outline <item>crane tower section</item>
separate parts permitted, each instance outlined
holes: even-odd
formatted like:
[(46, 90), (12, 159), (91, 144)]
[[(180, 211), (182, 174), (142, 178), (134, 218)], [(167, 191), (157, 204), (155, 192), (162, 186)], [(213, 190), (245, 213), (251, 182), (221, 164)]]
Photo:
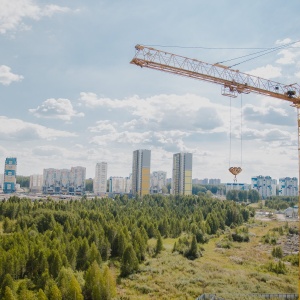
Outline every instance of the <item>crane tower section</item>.
[(145, 67), (179, 75), (192, 78), (219, 84), (222, 86), (222, 94), (231, 97), (237, 97), (237, 93), (245, 93), (247, 94), (251, 92), (273, 97), (291, 102), (296, 107), (300, 108), (300, 87), (297, 83), (288, 85), (269, 80), (243, 73), (238, 70), (229, 69), (229, 67), (218, 64), (211, 64), (194, 59), (188, 58), (152, 48), (141, 45), (135, 45), (136, 53), (130, 63), (141, 67)]

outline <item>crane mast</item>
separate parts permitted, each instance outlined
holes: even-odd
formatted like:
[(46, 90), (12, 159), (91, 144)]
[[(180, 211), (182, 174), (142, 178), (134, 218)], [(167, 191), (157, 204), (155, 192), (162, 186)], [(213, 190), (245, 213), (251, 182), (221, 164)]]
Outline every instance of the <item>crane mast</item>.
[(223, 96), (236, 97), (240, 93), (247, 94), (251, 92), (272, 97), (290, 102), (291, 105), (297, 108), (298, 124), (298, 153), (299, 175), (298, 179), (299, 187), (298, 186), (299, 204), (300, 202), (300, 86), (296, 83), (288, 85), (265, 79), (241, 72), (219, 64), (211, 64), (194, 59), (189, 58), (170, 53), (141, 45), (135, 45), (136, 53), (130, 63), (142, 67), (149, 68), (196, 79), (210, 82), (221, 85)]

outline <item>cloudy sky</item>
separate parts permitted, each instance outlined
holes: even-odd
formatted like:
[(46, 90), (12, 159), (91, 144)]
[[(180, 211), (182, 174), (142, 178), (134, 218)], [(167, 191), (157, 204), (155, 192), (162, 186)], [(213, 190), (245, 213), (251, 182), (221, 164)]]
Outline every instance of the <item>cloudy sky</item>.
[[(253, 59), (234, 67), (242, 72), (251, 74), (286, 84), (300, 82), (300, 51), (299, 18), (300, 4), (299, 0), (291, 0), (284, 3), (280, 0), (252, 0), (250, 6), (248, 1), (224, 0), (155, 0), (151, 1), (87, 0), (0, 0), (0, 160), (3, 166), (6, 157), (18, 157), (18, 175), (42, 174), (44, 168), (68, 168), (79, 165), (87, 167), (87, 177), (93, 177), (96, 162), (108, 161), (108, 176), (127, 176), (131, 171), (132, 151), (138, 149), (152, 149), (151, 171), (165, 170), (171, 178), (172, 156), (175, 152), (188, 151), (193, 153), (193, 178), (219, 178), (224, 182), (232, 182), (233, 177), (228, 171), (229, 166), (242, 166), (243, 171), (238, 178), (239, 182), (250, 182), (251, 176), (260, 175), (269, 175), (275, 178), (298, 175), (297, 130), (297, 111), (284, 101), (252, 94), (244, 95), (232, 100), (230, 117), (230, 98), (222, 96), (220, 86), (152, 70), (139, 68), (129, 63), (134, 56), (136, 44), (150, 45), (159, 49), (211, 63), (222, 62), (228, 66), (250, 58), (249, 54), (291, 43), (290, 46)], [(230, 59), (246, 56), (238, 60)]]

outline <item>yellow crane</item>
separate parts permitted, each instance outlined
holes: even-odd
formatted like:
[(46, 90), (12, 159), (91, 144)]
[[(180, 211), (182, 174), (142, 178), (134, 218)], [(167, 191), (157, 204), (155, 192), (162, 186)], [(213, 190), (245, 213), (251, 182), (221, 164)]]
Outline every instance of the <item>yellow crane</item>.
[[(130, 63), (138, 66), (162, 71), (174, 74), (214, 83), (221, 85), (222, 89), (222, 95), (236, 98), (238, 94), (243, 93), (247, 94), (251, 92), (268, 96), (287, 101), (293, 106), (297, 108), (298, 124), (298, 156), (299, 172), (298, 183), (299, 203), (300, 201), (300, 115), (300, 86), (296, 83), (288, 85), (265, 79), (255, 76), (240, 72), (239, 70), (234, 70), (226, 66), (219, 64), (211, 64), (194, 59), (181, 56), (141, 45), (135, 45), (136, 53)], [(241, 171), (241, 167), (232, 167), (228, 170), (236, 176)]]
[[(265, 79), (255, 76), (243, 73), (238, 70), (234, 70), (226, 66), (218, 64), (211, 64), (159, 50), (141, 45), (135, 45), (136, 53), (130, 63), (141, 67), (145, 67), (183, 76), (219, 84), (222, 88), (222, 95), (236, 98), (239, 93), (247, 94), (251, 92), (268, 96), (287, 101), (297, 109), (298, 127), (298, 169), (299, 173), (298, 180), (298, 201), (300, 204), (300, 86), (296, 83), (288, 85)], [(241, 171), (241, 167), (232, 167), (228, 170), (236, 176)], [(299, 288), (300, 286), (300, 272), (299, 274)]]

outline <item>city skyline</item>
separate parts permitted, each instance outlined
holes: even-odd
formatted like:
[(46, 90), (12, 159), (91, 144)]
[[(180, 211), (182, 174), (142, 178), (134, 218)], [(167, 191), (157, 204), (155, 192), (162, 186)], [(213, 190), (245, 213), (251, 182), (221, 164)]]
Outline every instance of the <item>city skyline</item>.
[[(95, 163), (105, 160), (109, 165), (108, 176), (128, 176), (131, 168), (132, 150), (146, 148), (152, 151), (152, 169), (172, 173), (172, 155), (182, 151), (192, 153), (194, 163), (193, 174), (194, 178), (219, 177), (224, 182), (233, 181), (228, 167), (240, 167), (244, 170), (238, 175), (238, 182), (248, 182), (252, 174), (269, 174), (276, 179), (282, 176), (298, 177), (297, 115), (296, 110), (284, 101), (253, 94), (243, 94), (232, 100), (231, 114), (232, 136), (232, 151), (230, 156), (230, 99), (221, 95), (221, 86), (134, 66), (129, 63), (135, 54), (135, 44), (142, 44), (213, 64), (218, 62), (243, 72), (289, 85), (300, 82), (300, 52), (298, 12), (300, 8), (299, 0), (291, 0), (283, 6), (281, 1), (274, 0), (271, 7), (268, 2), (253, 0), (250, 5), (243, 2), (211, 0), (183, 2), (175, 1), (171, 14), (164, 13), (170, 10), (170, 1), (160, 1), (148, 2), (133, 0), (130, 5), (120, 0), (113, 1), (19, 0), (3, 0), (0, 19), (1, 60), (0, 65), (0, 86), (2, 103), (0, 137), (0, 161), (7, 157), (19, 157), (18, 173), (27, 176), (49, 167), (70, 169), (74, 165), (85, 165), (88, 177), (93, 179)], [(236, 24), (248, 24), (242, 31)], [(234, 16), (224, 23), (224, 15)], [(242, 150), (239, 136), (242, 131)], [(258, 54), (237, 59), (254, 53)], [(240, 118), (242, 112), (242, 129)]]
[[(197, 184), (210, 185), (208, 184), (216, 185), (220, 184), (233, 183), (234, 181), (222, 181), (221, 178), (213, 177), (212, 178), (205, 176), (201, 178), (194, 176), (192, 176), (192, 180), (197, 182), (192, 184)], [(298, 180), (298, 176), (292, 176), (288, 174), (286, 175), (280, 175), (279, 177), (275, 177), (270, 174), (266, 172), (262, 173), (258, 174), (260, 175), (252, 175), (248, 179), (248, 181), (237, 181), (237, 183), (240, 183), (251, 184), (251, 180), (253, 176), (261, 176), (265, 177), (267, 176), (271, 177), (271, 178), (279, 181), (280, 178), (297, 178)], [(115, 175), (112, 175), (108, 173), (106, 175), (107, 180), (111, 177), (121, 177), (126, 178), (132, 174), (132, 161), (131, 164), (131, 169), (129, 170), (127, 174), (121, 176), (121, 175), (113, 173)], [(27, 175), (17, 173), (17, 176), (26, 176), (28, 177), (38, 175), (43, 175), (43, 173), (44, 169), (40, 172), (34, 173)], [(163, 170), (152, 170), (150, 167), (150, 175), (154, 172), (164, 172), (168, 175), (169, 173)], [(90, 179), (94, 180), (95, 178), (95, 165), (94, 167), (94, 176), (88, 177), (90, 176), (86, 175), (86, 179)], [(171, 173), (170, 171), (170, 176), (165, 177), (168, 179), (172, 179), (172, 175), (171, 177), (172, 171)], [(3, 178), (3, 182), (4, 180), (4, 174), (0, 174)], [(49, 167), (51, 168), (44, 168), (47, 169), (54, 169), (56, 168)], [(67, 168), (63, 168), (60, 167), (56, 169), (66, 169)], [(97, 165), (98, 164), (102, 164), (100, 163), (96, 163), (96, 167)], [(110, 170), (108, 169), (106, 164), (107, 171)], [(74, 166), (69, 167), (73, 169)], [(5, 168), (5, 163), (4, 164), (4, 170)], [(197, 181), (201, 181), (201, 183), (200, 183)], [(106, 162), (102, 162), (102, 163), (106, 163), (107, 164)], [(7, 157), (10, 158), (12, 157)], [(36, 180), (38, 179), (33, 179)], [(4, 161), (5, 162), (5, 158)]]

